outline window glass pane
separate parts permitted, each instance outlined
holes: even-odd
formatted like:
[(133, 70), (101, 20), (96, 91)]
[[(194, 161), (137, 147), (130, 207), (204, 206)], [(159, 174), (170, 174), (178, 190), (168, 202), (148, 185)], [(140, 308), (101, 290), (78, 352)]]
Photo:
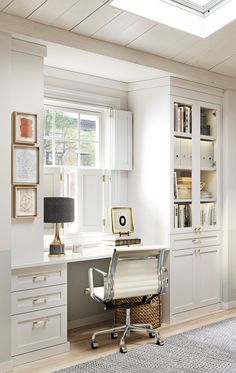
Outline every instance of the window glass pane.
[(81, 142), (80, 145), (80, 165), (84, 167), (95, 167), (97, 166), (98, 152), (98, 147), (96, 143), (91, 143)]
[(84, 141), (98, 141), (99, 133), (99, 116), (95, 115), (85, 114), (81, 114), (80, 117), (80, 139)]
[(47, 165), (53, 165), (53, 161), (52, 144), (52, 140), (44, 139), (44, 164)]
[(72, 142), (56, 141), (55, 144), (55, 164), (57, 165), (76, 166), (78, 165), (78, 143), (76, 142)]
[(59, 110), (55, 111), (55, 137), (57, 138), (74, 139), (78, 138), (78, 114), (73, 112), (71, 112), (57, 111)]
[(46, 109), (44, 113), (44, 136), (52, 136), (52, 123), (53, 113), (51, 109)]

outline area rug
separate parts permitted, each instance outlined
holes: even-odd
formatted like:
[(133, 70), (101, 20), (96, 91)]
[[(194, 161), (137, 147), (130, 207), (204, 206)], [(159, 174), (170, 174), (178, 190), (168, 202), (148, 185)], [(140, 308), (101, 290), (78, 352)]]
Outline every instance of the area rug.
[(232, 373), (236, 373), (236, 318), (232, 318), (197, 329), (172, 336), (166, 339), (164, 346), (158, 346), (152, 342), (135, 348), (130, 348), (126, 354), (117, 353), (104, 357), (83, 363), (54, 372), (55, 373), (138, 373)]

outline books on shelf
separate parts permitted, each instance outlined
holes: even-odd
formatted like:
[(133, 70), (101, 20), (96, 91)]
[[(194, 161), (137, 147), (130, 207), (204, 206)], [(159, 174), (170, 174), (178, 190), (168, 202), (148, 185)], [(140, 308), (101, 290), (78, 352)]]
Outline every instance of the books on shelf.
[(113, 235), (111, 236), (106, 238), (102, 241), (102, 245), (105, 246), (110, 246), (114, 247), (117, 246), (132, 245), (141, 244), (141, 239), (135, 236), (129, 235), (131, 236), (119, 236)]
[(192, 130), (191, 125), (191, 109), (189, 106), (181, 105), (177, 104), (179, 103), (175, 103), (174, 106), (174, 131), (178, 132), (182, 132), (187, 134), (191, 134)]
[(174, 227), (177, 228), (191, 227), (192, 223), (192, 204), (174, 204)]
[(201, 225), (216, 225), (216, 212), (215, 203), (201, 203), (200, 208), (200, 219)]

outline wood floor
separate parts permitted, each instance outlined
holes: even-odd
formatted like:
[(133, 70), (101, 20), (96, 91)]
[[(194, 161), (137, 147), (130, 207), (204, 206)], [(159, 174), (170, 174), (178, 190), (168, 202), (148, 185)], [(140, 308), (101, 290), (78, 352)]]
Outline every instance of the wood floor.
[[(118, 350), (118, 340), (112, 340), (109, 336), (101, 336), (99, 339), (99, 348), (96, 350), (91, 350), (90, 345), (90, 341), (91, 335), (94, 330), (101, 330), (99, 329), (110, 327), (109, 323), (103, 323), (91, 326), (75, 329), (69, 331), (69, 339), (71, 343), (71, 347), (70, 352), (48, 358), (31, 363), (25, 364), (14, 368), (14, 373), (49, 373), (55, 370), (77, 364), (80, 362), (86, 361), (119, 351)], [(203, 317), (183, 323), (170, 326), (164, 325), (159, 329), (163, 338), (185, 331), (228, 318), (236, 316), (236, 309), (232, 310), (225, 310), (213, 313)], [(150, 341), (145, 333), (134, 333), (126, 339), (127, 348), (131, 348), (144, 343), (148, 343)]]

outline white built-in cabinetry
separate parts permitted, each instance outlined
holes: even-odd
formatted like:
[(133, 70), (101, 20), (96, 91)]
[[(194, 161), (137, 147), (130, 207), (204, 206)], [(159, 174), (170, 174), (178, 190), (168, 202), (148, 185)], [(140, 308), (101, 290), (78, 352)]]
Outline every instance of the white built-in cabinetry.
[(133, 190), (129, 197), (129, 204), (134, 207), (136, 227), (139, 234), (147, 244), (158, 243), (169, 243), (170, 251), (166, 260), (169, 270), (169, 293), (164, 297), (163, 318), (165, 322), (177, 322), (220, 308), (221, 292), (221, 268), (220, 264), (221, 252), (221, 158), (220, 154), (221, 136), (221, 102), (222, 94), (221, 90), (215, 89), (174, 78), (161, 78), (149, 89), (147, 85), (136, 84), (129, 94), (129, 109), (134, 112), (134, 169), (129, 176), (129, 190)]
[(15, 365), (19, 364), (67, 351), (69, 350), (69, 344), (67, 341), (67, 271), (66, 264), (54, 265), (16, 269), (12, 270), (11, 295), (11, 304), (12, 356)]

